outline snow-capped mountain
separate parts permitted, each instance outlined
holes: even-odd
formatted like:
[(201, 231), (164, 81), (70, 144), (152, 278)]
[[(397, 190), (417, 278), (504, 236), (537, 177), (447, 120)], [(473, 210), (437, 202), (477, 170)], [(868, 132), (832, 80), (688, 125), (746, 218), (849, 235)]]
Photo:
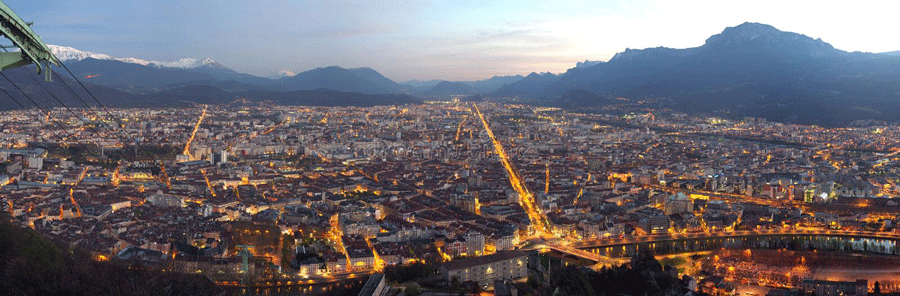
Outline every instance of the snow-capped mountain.
[(80, 61), (89, 58), (100, 60), (113, 60), (122, 62), (162, 68), (175, 68), (190, 69), (208, 66), (216, 68), (221, 67), (217, 62), (209, 58), (202, 59), (184, 58), (174, 61), (152, 61), (129, 57), (127, 58), (118, 58), (103, 54), (92, 52), (79, 50), (72, 47), (53, 45), (48, 45), (54, 55), (61, 61)]
[(212, 67), (217, 68), (222, 66), (213, 60), (209, 58), (205, 58), (201, 60), (196, 59), (192, 58), (183, 58), (178, 60), (170, 62), (166, 62), (150, 61), (149, 65), (158, 67), (179, 68), (190, 69), (204, 67)]
[(274, 79), (278, 79), (286, 77), (291, 77), (296, 75), (296, 73), (292, 71), (288, 70), (279, 70), (269, 75), (268, 78)]
[(149, 92), (195, 84), (215, 85), (231, 90), (248, 88), (252, 85), (256, 86), (272, 84), (274, 80), (237, 72), (220, 64), (209, 58), (202, 59), (184, 58), (173, 61), (155, 61), (136, 58), (121, 58), (99, 53), (79, 50), (75, 48), (63, 46), (49, 45), (52, 52), (76, 74), (83, 77), (91, 76), (90, 83), (136, 92)]

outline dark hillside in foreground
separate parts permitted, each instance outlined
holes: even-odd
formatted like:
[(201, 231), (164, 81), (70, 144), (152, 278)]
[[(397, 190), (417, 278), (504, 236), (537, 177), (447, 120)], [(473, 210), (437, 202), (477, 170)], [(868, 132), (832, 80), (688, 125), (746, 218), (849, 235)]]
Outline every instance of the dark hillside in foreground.
[(163, 273), (153, 270), (141, 270), (114, 263), (92, 261), (88, 253), (72, 248), (64, 243), (51, 241), (28, 229), (23, 229), (9, 223), (8, 216), (0, 214), (3, 218), (0, 222), (0, 291), (4, 295), (218, 295), (223, 292), (210, 281), (204, 277), (196, 275), (172, 273)]

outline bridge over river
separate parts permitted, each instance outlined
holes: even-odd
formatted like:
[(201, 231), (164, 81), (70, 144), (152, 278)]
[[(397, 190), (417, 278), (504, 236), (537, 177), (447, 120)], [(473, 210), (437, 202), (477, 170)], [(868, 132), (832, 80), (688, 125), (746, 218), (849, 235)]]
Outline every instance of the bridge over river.
[(576, 241), (572, 242), (565, 239), (533, 239), (526, 249), (555, 252), (593, 262), (598, 266), (623, 264), (626, 258), (641, 250), (648, 249), (657, 253), (665, 253), (686, 252), (724, 248), (807, 248), (870, 252), (886, 254), (898, 254), (897, 246), (900, 241), (900, 233), (811, 229), (774, 229), (768, 230), (741, 231), (706, 233), (663, 234), (611, 239)]

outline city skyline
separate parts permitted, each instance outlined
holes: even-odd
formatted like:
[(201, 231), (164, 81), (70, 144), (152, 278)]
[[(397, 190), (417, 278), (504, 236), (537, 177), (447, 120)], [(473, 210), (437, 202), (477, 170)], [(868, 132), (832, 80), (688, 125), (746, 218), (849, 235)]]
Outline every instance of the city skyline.
[[(251, 4), (212, 1), (124, 3), (102, 0), (86, 4), (61, 1), (10, 7), (0, 0), (0, 34), (9, 39), (0, 60), (0, 290), (12, 295), (74, 294), (168, 295), (571, 295), (900, 295), (900, 107), (900, 50), (900, 41), (879, 37), (874, 28), (894, 28), (890, 6), (877, 3), (849, 6), (796, 3), (641, 2), (502, 3), (285, 1)], [(281, 69), (298, 73), (261, 78)]]
[(838, 48), (849, 51), (880, 52), (900, 50), (900, 41), (863, 33), (899, 26), (888, 14), (896, 4), (875, 2), (850, 7), (831, 3), (764, 3), (728, 4), (700, 1), (677, 4), (653, 1), (627, 5), (609, 2), (573, 2), (546, 4), (535, 2), (497, 4), (429, 2), (379, 3), (352, 3), (329, 1), (309, 3), (275, 2), (244, 8), (234, 2), (219, 6), (209, 2), (170, 3), (156, 2), (124, 3), (101, 1), (74, 4), (66, 1), (35, 3), (13, 2), (6, 3), (34, 26), (46, 42), (119, 57), (132, 57), (150, 60), (172, 61), (184, 58), (210, 58), (238, 71), (264, 77), (282, 69), (297, 73), (324, 66), (372, 67), (395, 81), (420, 80), (477, 80), (499, 75), (523, 75), (533, 72), (563, 72), (583, 60), (605, 61), (626, 48), (670, 47), (685, 48), (702, 45), (706, 38), (725, 28), (749, 21), (769, 24), (783, 30), (820, 38)]

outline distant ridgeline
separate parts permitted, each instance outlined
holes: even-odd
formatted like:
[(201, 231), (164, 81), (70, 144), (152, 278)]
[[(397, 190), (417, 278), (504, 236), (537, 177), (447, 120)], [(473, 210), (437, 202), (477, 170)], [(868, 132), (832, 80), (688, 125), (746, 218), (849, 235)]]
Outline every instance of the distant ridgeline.
[[(897, 121), (900, 117), (900, 105), (894, 103), (900, 95), (900, 54), (892, 52), (878, 54), (842, 51), (821, 40), (756, 23), (744, 23), (709, 37), (702, 46), (683, 49), (664, 48), (626, 49), (607, 61), (584, 61), (562, 74), (532, 73), (526, 76), (499, 76), (477, 81), (414, 80), (398, 83), (369, 68), (322, 67), (298, 73), (283, 71), (268, 78), (239, 73), (209, 59), (183, 59), (173, 62), (159, 62), (130, 58), (117, 58), (60, 46), (49, 46), (105, 105), (116, 107), (152, 107), (264, 102), (289, 105), (328, 106), (364, 106), (414, 104), (424, 100), (445, 99), (471, 100), (504, 99), (538, 105), (577, 109), (601, 107), (622, 102), (619, 98), (642, 103), (644, 108), (669, 108), (679, 112), (713, 114), (738, 118), (746, 116), (765, 118), (772, 121), (839, 126), (858, 120)], [(68, 91), (59, 83), (33, 80), (28, 68), (3, 72), (26, 92), (35, 94), (46, 92), (33, 84), (40, 83), (53, 93), (62, 94)], [(35, 96), (37, 104), (54, 107), (57, 103), (42, 94)], [(21, 96), (5, 80), (0, 85), (14, 96)], [(0, 104), (0, 109), (17, 108), (12, 104)]]
[(571, 108), (600, 106), (610, 103), (609, 99), (618, 97), (656, 102), (658, 107), (665, 107), (684, 112), (715, 112), (738, 117), (747, 116), (760, 117), (775, 121), (825, 125), (844, 125), (858, 119), (875, 119), (893, 121), (900, 119), (900, 106), (895, 103), (900, 94), (900, 56), (890, 53), (880, 54), (842, 51), (821, 40), (794, 33), (780, 31), (771, 26), (757, 23), (744, 23), (712, 36), (700, 47), (681, 49), (659, 47), (639, 50), (627, 49), (605, 63), (582, 63), (581, 67), (573, 68), (553, 79), (531, 76), (501, 89), (497, 95), (527, 98), (531, 103)]

